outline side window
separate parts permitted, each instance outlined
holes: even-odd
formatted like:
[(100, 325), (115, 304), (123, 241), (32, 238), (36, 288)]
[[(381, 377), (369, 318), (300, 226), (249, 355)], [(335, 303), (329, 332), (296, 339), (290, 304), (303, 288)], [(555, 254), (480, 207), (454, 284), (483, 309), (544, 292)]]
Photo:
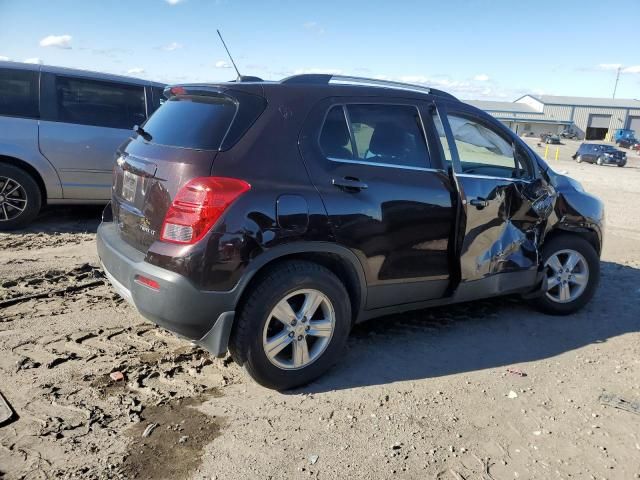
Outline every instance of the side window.
[(462, 173), (476, 174), (511, 178), (521, 176), (520, 167), (526, 171), (526, 166), (519, 167), (516, 163), (512, 144), (500, 134), (476, 120), (456, 115), (449, 115), (448, 117), (461, 165)]
[(152, 97), (152, 107), (149, 112), (150, 114), (152, 113), (163, 104), (165, 103), (166, 99), (163, 94), (164, 89), (159, 87), (151, 87)]
[(425, 168), (430, 166), (430, 161), (423, 129), (418, 109), (414, 106), (394, 105), (371, 105), (356, 104), (346, 106), (355, 142), (354, 155), (358, 160), (400, 166)]
[(343, 106), (339, 105), (331, 108), (326, 117), (320, 136), (320, 145), (323, 153), (327, 158), (342, 159), (353, 159), (353, 152), (350, 135), (347, 124)]
[(451, 150), (444, 129), (439, 113), (435, 113), (432, 117), (433, 123), (435, 127), (437, 133), (443, 150), (443, 157), (445, 164), (445, 168), (449, 167), (452, 163), (452, 159)]
[(145, 107), (145, 95), (143, 86), (130, 85), (79, 78), (56, 76), (55, 89), (57, 113), (57, 120), (64, 122), (124, 129), (130, 129), (137, 124), (141, 124), (146, 120)]
[(33, 71), (12, 69), (0, 69), (0, 115), (16, 116), (20, 117), (35, 118), (39, 117), (38, 98), (38, 73)]

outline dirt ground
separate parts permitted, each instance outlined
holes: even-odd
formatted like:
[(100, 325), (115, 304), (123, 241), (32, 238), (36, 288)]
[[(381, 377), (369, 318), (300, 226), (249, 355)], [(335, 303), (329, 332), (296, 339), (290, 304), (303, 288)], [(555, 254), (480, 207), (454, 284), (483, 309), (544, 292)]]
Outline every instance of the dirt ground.
[(568, 141), (553, 168), (568, 172), (607, 203), (607, 222), (600, 288), (594, 300), (580, 313), (564, 318), (544, 316), (515, 298), (497, 299), (382, 318), (354, 328), (344, 359), (317, 383), (283, 395), (257, 386), (229, 359), (211, 359), (205, 352), (144, 321), (108, 287), (98, 265), (94, 241), (100, 208), (51, 208), (27, 231), (0, 235), (0, 391), (16, 412), (15, 421), (0, 427), (0, 478), (184, 478), (453, 479), (640, 479), (640, 413), (640, 365), (640, 157), (632, 157), (626, 168), (579, 165), (569, 159), (578, 144)]

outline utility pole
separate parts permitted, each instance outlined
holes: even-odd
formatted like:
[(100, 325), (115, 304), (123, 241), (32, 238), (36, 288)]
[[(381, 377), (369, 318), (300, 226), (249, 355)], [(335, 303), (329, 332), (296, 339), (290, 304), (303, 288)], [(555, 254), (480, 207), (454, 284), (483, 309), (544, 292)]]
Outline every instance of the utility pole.
[(619, 80), (622, 67), (623, 66), (619, 66), (617, 69), (617, 72), (613, 94), (612, 98), (615, 99), (617, 88)]

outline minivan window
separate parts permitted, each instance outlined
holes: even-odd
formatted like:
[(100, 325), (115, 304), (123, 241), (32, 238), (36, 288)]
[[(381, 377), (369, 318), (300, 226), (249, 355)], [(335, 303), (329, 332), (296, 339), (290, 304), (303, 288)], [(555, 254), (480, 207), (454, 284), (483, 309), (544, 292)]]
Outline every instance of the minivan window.
[(131, 129), (134, 125), (143, 123), (146, 118), (144, 86), (139, 86), (71, 77), (57, 76), (55, 82), (56, 105), (57, 111), (56, 120), (63, 122), (123, 129)]
[(33, 71), (13, 69), (0, 69), (0, 115), (16, 116), (20, 117), (35, 118), (39, 117), (38, 98), (38, 83), (37, 81), (38, 73)]
[(151, 136), (150, 143), (201, 150), (218, 150), (234, 118), (237, 108), (235, 103), (227, 97), (213, 96), (180, 95), (171, 97), (152, 115), (144, 126), (145, 131)]
[(355, 104), (346, 106), (355, 142), (354, 153), (358, 160), (374, 163), (398, 166), (426, 168), (430, 166), (429, 156), (419, 113), (417, 107), (405, 105), (390, 105)]

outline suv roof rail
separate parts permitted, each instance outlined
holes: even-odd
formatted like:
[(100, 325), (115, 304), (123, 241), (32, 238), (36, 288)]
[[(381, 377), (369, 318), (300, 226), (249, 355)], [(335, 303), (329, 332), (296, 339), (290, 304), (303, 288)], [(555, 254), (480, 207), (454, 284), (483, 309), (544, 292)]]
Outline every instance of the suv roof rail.
[(300, 74), (285, 78), (280, 82), (283, 84), (297, 84), (320, 85), (337, 84), (346, 85), (367, 86), (387, 88), (410, 91), (427, 94), (436, 95), (455, 100), (459, 100), (452, 95), (443, 91), (434, 89), (426, 86), (394, 81), (361, 77), (340, 75), (324, 74)]

